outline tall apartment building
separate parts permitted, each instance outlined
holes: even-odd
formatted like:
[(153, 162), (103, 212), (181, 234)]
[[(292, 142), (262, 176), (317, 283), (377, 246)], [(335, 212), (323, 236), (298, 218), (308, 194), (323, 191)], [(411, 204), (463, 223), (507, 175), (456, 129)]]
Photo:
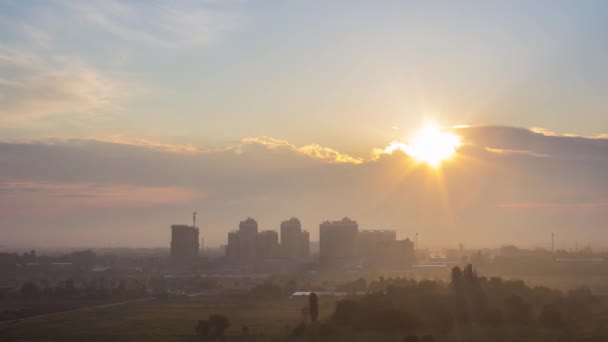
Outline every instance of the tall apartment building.
[(408, 239), (402, 240), (397, 240), (397, 235), (395, 230), (361, 230), (358, 236), (358, 255), (360, 258), (360, 263), (365, 266), (372, 267), (376, 269), (404, 269), (410, 266), (414, 261), (414, 243)]
[(272, 230), (266, 230), (260, 231), (257, 235), (257, 246), (256, 255), (259, 260), (271, 259), (279, 257), (279, 236), (277, 232)]
[(239, 244), (238, 240), (239, 238), (238, 231), (232, 231), (228, 233), (228, 239), (226, 247), (226, 255), (227, 259), (231, 262), (235, 262), (238, 261), (239, 257)]
[(357, 253), (357, 248), (358, 226), (357, 222), (346, 217), (339, 221), (326, 221), (320, 224), (319, 230), (320, 244), (320, 261), (324, 266), (346, 264), (352, 262), (356, 259)]
[(310, 255), (309, 240), (309, 233), (306, 231), (302, 231), (300, 220), (294, 217), (282, 222), (280, 227), (281, 241), (281, 253), (282, 257), (292, 261), (300, 261), (308, 259)]
[(409, 267), (414, 263), (415, 259), (415, 255), (414, 242), (407, 238), (403, 240), (394, 241), (388, 244), (384, 255), (384, 259), (383, 264), (387, 267), (397, 269), (403, 269)]
[(395, 230), (363, 230), (359, 232), (357, 241), (358, 255), (365, 258), (373, 258), (381, 254), (386, 245), (392, 242), (396, 241), (397, 234)]
[(194, 260), (199, 257), (199, 229), (195, 227), (186, 225), (171, 225), (171, 259), (176, 262), (186, 262)]
[(258, 223), (252, 217), (240, 222), (238, 231), (232, 231), (228, 233), (228, 243), (226, 247), (226, 254), (227, 260), (233, 263), (237, 263), (251, 268), (258, 262), (279, 257), (280, 253), (279, 236), (277, 232), (272, 230), (258, 231)]
[(239, 260), (244, 263), (248, 263), (254, 261), (256, 257), (257, 243), (258, 225), (257, 221), (250, 217), (245, 220), (240, 222), (239, 226), (238, 235), (238, 240)]

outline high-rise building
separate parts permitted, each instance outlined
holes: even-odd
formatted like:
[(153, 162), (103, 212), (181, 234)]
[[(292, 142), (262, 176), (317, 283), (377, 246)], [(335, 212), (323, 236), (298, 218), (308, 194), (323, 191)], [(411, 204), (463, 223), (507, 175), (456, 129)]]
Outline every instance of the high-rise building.
[(385, 268), (400, 269), (408, 268), (414, 263), (415, 259), (414, 242), (408, 239), (398, 240), (384, 243), (381, 254), (381, 263)]
[(257, 221), (250, 217), (245, 220), (240, 222), (239, 226), (238, 237), (238, 250), (239, 260), (243, 263), (249, 263), (254, 262), (256, 257), (258, 226)]
[(388, 243), (396, 241), (396, 231), (392, 230), (363, 230), (359, 232), (357, 240), (358, 256), (369, 259), (375, 258), (381, 254), (382, 250), (386, 245)]
[(320, 242), (320, 261), (322, 265), (329, 266), (343, 265), (354, 261), (357, 255), (357, 246), (358, 226), (357, 222), (346, 217), (339, 221), (326, 221), (320, 224), (319, 234)]
[(270, 259), (274, 259), (280, 256), (279, 236), (277, 231), (270, 230), (258, 231), (258, 223), (252, 217), (240, 222), (238, 231), (232, 231), (228, 233), (228, 242), (226, 248), (226, 257), (229, 262), (241, 264), (239, 267), (250, 270), (256, 268), (260, 263)]
[(310, 257), (310, 239), (309, 232), (307, 231), (302, 231), (299, 238), (299, 260), (308, 260)]
[(256, 254), (257, 258), (261, 260), (277, 258), (279, 255), (279, 236), (277, 232), (272, 230), (266, 230), (260, 231), (257, 235), (257, 239)]
[(229, 261), (234, 262), (238, 260), (239, 258), (239, 238), (238, 231), (232, 231), (228, 233), (228, 241), (226, 247), (226, 256)]
[(199, 229), (193, 226), (183, 225), (172, 225), (171, 228), (172, 233), (171, 240), (171, 258), (176, 262), (186, 262), (194, 260), (199, 257)]
[(281, 256), (289, 260), (298, 261), (309, 259), (309, 233), (306, 231), (302, 231), (301, 222), (296, 218), (295, 217), (282, 222), (280, 227), (281, 239)]

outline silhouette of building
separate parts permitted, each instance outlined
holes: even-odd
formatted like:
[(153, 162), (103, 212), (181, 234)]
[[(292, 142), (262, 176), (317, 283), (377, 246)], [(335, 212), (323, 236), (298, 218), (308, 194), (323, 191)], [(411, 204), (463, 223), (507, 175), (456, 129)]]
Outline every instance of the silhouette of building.
[(296, 218), (295, 217), (282, 222), (280, 227), (281, 241), (281, 256), (286, 259), (293, 261), (302, 261), (308, 259), (310, 254), (309, 242), (309, 233), (306, 231), (302, 231), (301, 222)]
[(172, 233), (171, 240), (171, 250), (170, 254), (171, 258), (174, 262), (181, 263), (190, 262), (197, 259), (199, 255), (199, 229), (195, 227), (186, 225), (172, 225), (171, 228)]
[(257, 258), (262, 261), (268, 259), (277, 258), (279, 255), (279, 236), (277, 231), (269, 230), (260, 231), (257, 235), (257, 239), (256, 254)]
[(353, 262), (357, 255), (357, 246), (358, 226), (357, 222), (346, 217), (339, 221), (326, 221), (320, 224), (319, 230), (320, 244), (320, 261), (323, 266), (335, 266), (348, 264)]
[(239, 238), (238, 231), (232, 231), (228, 233), (228, 239), (226, 247), (226, 256), (229, 262), (234, 262), (238, 261), (239, 257)]
[(299, 257), (304, 261), (309, 259), (310, 257), (310, 235), (308, 231), (302, 231), (300, 235), (299, 246)]
[(380, 254), (387, 243), (396, 241), (396, 231), (392, 230), (363, 230), (359, 232), (357, 239), (358, 249), (358, 256), (369, 259), (374, 258)]
[(398, 269), (403, 269), (408, 268), (415, 262), (415, 253), (414, 242), (407, 238), (406, 239), (393, 241), (385, 243), (381, 250), (381, 259), (380, 261), (383, 266), (387, 268)]
[(259, 263), (269, 259), (274, 259), (279, 257), (280, 253), (279, 236), (277, 231), (268, 230), (258, 231), (258, 223), (252, 218), (248, 218), (240, 222), (238, 231), (232, 231), (228, 233), (228, 242), (226, 246), (226, 257), (229, 262), (239, 264), (241, 268), (252, 270)]
[(412, 265), (415, 257), (414, 248), (414, 242), (408, 239), (401, 240), (397, 240), (397, 235), (395, 230), (361, 230), (358, 235), (358, 251), (359, 261), (362, 266), (371, 267), (375, 269), (405, 269)]
[(257, 221), (250, 217), (245, 220), (240, 222), (239, 226), (238, 235), (238, 249), (239, 261), (242, 263), (250, 263), (254, 262), (256, 257), (256, 253), (258, 226)]

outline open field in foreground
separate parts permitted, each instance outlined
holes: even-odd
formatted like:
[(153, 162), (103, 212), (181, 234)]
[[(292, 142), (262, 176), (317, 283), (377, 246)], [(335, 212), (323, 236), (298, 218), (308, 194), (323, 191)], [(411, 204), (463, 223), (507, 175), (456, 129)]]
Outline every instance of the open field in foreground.
[[(74, 312), (0, 325), (0, 341), (64, 342), (75, 341), (133, 342), (144, 341), (148, 342), (157, 341), (169, 342), (174, 341), (196, 341), (200, 340), (195, 333), (195, 327), (199, 319), (205, 319), (212, 314), (223, 314), (229, 318), (231, 325), (227, 332), (229, 336), (241, 336), (242, 325), (248, 325), (249, 333), (263, 340), (269, 340), (273, 337), (287, 336), (290, 331), (302, 321), (301, 309), (307, 305), (307, 298), (287, 299), (259, 299), (230, 295), (186, 297), (153, 300), (145, 302), (132, 303), (120, 306)], [(328, 315), (334, 307), (334, 298), (322, 298), (320, 302), (321, 315)]]

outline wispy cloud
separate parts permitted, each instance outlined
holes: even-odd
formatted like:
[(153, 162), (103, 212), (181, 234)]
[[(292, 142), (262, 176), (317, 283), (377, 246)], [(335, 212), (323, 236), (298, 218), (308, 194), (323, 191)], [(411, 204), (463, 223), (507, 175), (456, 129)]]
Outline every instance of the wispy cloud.
[(586, 202), (560, 203), (558, 202), (522, 202), (506, 203), (502, 203), (498, 205), (499, 208), (514, 209), (564, 209), (603, 208), (608, 207), (608, 201)]
[(172, 186), (136, 186), (124, 184), (67, 183), (21, 181), (23, 182), (6, 182), (0, 182), (0, 201), (2, 209), (0, 215), (12, 215), (35, 211), (35, 214), (51, 214), (55, 215), (84, 208), (140, 207), (176, 205), (203, 198), (205, 194), (188, 189)]
[(203, 150), (194, 145), (190, 144), (171, 144), (154, 141), (148, 139), (134, 138), (129, 138), (119, 135), (114, 135), (104, 138), (95, 140), (101, 141), (134, 146), (142, 147), (155, 150), (178, 153), (182, 153), (195, 154), (203, 152)]
[(485, 147), (485, 150), (489, 152), (497, 154), (510, 155), (526, 155), (536, 157), (546, 157), (549, 155), (527, 150), (517, 150), (505, 149), (495, 148)]
[(49, 48), (53, 43), (54, 39), (51, 33), (31, 24), (25, 23), (21, 23), (21, 29), (23, 33), (28, 39), (32, 43), (38, 47)]
[(106, 1), (65, 2), (66, 6), (76, 11), (79, 16), (115, 36), (130, 42), (153, 45), (168, 48), (186, 48), (209, 44), (215, 42), (238, 23), (238, 15), (221, 9), (217, 6), (212, 6), (208, 3), (184, 1), (176, 2), (125, 2), (113, 0), (104, 0)]
[(311, 144), (299, 147), (293, 145), (286, 141), (264, 136), (252, 137), (243, 139), (241, 143), (248, 144), (256, 144), (264, 146), (268, 148), (276, 149), (277, 148), (285, 148), (314, 159), (320, 160), (332, 163), (346, 163), (359, 164), (364, 162), (364, 159), (341, 153), (331, 148), (321, 146), (317, 144)]
[[(244, 148), (251, 145), (261, 146), (267, 149), (283, 149), (316, 160), (332, 163), (344, 163), (359, 164), (365, 162), (365, 159), (356, 157), (342, 153), (334, 149), (316, 144), (310, 144), (299, 147), (292, 144), (287, 141), (265, 136), (253, 137), (245, 138), (238, 142), (216, 147), (208, 147), (204, 148), (191, 144), (180, 144), (160, 142), (148, 139), (127, 137), (122, 135), (112, 135), (107, 137), (93, 139), (96, 141), (124, 145), (135, 146), (158, 151), (181, 154), (210, 154), (231, 151), (237, 154), (243, 153)], [(26, 143), (39, 143), (48, 144), (67, 143), (71, 139), (54, 139), (35, 140)]]
[(529, 130), (535, 133), (541, 134), (547, 136), (559, 136), (559, 134), (548, 129), (540, 127), (533, 127), (529, 128)]
[(59, 56), (45, 59), (33, 54), (14, 49), (0, 49), (0, 69), (2, 76), (0, 76), (0, 119), (13, 118), (20, 118), (62, 113), (81, 113), (99, 109), (109, 106), (113, 97), (116, 93), (116, 84), (102, 76), (98, 71), (78, 59)]

